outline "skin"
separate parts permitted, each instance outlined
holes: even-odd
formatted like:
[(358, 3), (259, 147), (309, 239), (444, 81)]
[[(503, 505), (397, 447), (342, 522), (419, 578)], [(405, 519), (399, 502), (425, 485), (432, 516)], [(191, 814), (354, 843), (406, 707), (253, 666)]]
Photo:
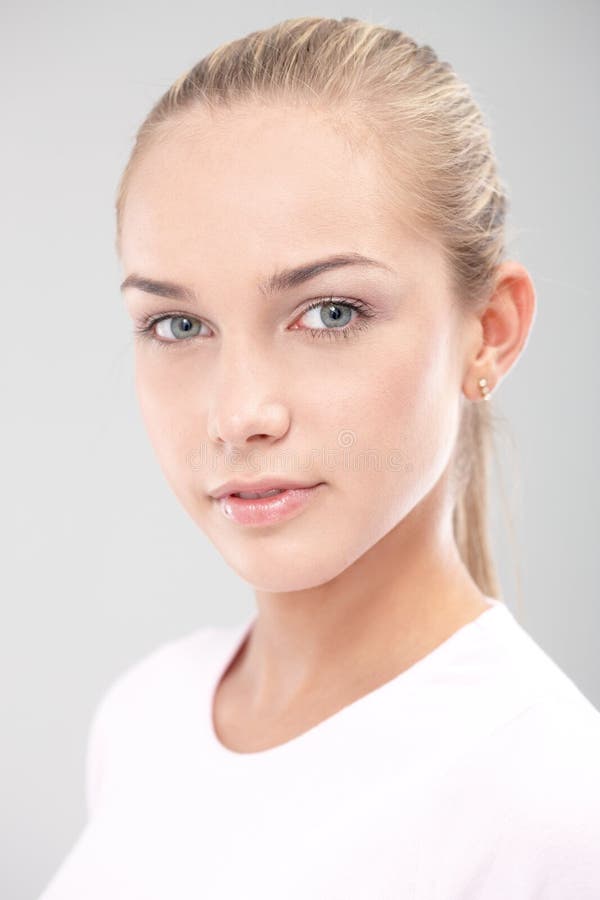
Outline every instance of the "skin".
[[(168, 482), (185, 509), (234, 570), (254, 588), (258, 616), (251, 633), (219, 683), (213, 707), (213, 725), (222, 744), (237, 752), (255, 752), (290, 740), (403, 671), (489, 607), (459, 556), (453, 535), (450, 462), (464, 403), (483, 402), (477, 380), (484, 375), (493, 391), (523, 350), (534, 315), (535, 293), (529, 273), (515, 260), (501, 263), (487, 304), (468, 312), (451, 293), (448, 266), (438, 244), (386, 209), (384, 176), (368, 143), (358, 150), (318, 111), (280, 106), (247, 106), (212, 112), (200, 109), (189, 112), (143, 157), (133, 174), (122, 218), (121, 258), (124, 276), (132, 273), (185, 286), (197, 296), (186, 304), (135, 288), (123, 289), (126, 306), (135, 324), (146, 314), (190, 316), (197, 326), (191, 336), (174, 337), (164, 321), (152, 339), (135, 337), (136, 388), (145, 425)], [(307, 483), (326, 482), (309, 506), (291, 520), (266, 527), (243, 527), (226, 518), (208, 492), (233, 476), (252, 479), (277, 473)], [(347, 251), (380, 259), (391, 271), (353, 265), (324, 272), (305, 283), (266, 297), (258, 284), (275, 271)], [(306, 311), (310, 302), (331, 297), (362, 301), (372, 307), (370, 319), (350, 311), (337, 326), (319, 310)], [(350, 454), (373, 449), (381, 464), (352, 467), (341, 460), (339, 435), (351, 436)], [(308, 328), (352, 330), (351, 336), (312, 336)], [(328, 466), (319, 448), (337, 449), (339, 462)], [(303, 465), (284, 466), (289, 456)]]

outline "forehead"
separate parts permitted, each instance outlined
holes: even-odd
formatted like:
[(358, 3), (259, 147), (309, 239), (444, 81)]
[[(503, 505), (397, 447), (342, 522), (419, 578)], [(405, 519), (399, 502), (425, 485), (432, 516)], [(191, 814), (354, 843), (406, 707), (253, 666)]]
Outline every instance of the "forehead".
[(124, 262), (136, 267), (183, 264), (212, 254), (235, 248), (239, 258), (263, 260), (268, 252), (269, 258), (318, 255), (324, 249), (366, 249), (364, 241), (371, 242), (381, 250), (399, 238), (399, 223), (389, 204), (390, 191), (373, 142), (362, 142), (323, 113), (309, 107), (255, 104), (213, 112), (204, 108), (195, 109), (170, 125), (142, 155), (132, 173), (122, 219), (122, 253)]

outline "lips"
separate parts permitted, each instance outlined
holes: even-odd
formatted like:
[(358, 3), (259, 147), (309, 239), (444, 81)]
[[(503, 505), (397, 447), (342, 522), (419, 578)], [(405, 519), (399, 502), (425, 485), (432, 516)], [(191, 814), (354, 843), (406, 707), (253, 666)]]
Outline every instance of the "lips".
[(306, 482), (302, 483), (294, 481), (289, 481), (275, 478), (264, 478), (253, 482), (251, 481), (233, 480), (226, 482), (209, 492), (210, 496), (215, 499), (219, 499), (230, 496), (235, 496), (239, 494), (263, 494), (274, 490), (283, 491), (312, 488), (320, 482)]
[(227, 493), (215, 500), (216, 508), (228, 519), (239, 525), (258, 527), (278, 525), (298, 515), (312, 503), (317, 495), (326, 490), (325, 484), (321, 482), (315, 485), (306, 486), (299, 488), (287, 488), (267, 495), (257, 499), (246, 499), (233, 493)]

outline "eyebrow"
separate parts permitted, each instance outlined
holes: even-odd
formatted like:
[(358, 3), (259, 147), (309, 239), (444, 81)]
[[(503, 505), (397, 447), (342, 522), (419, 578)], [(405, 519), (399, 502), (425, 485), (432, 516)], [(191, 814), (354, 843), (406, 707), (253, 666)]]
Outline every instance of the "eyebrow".
[[(329, 270), (350, 266), (363, 266), (374, 267), (393, 272), (392, 268), (381, 261), (353, 252), (335, 255), (276, 272), (259, 284), (260, 292), (267, 296), (290, 289), (315, 277)], [(126, 277), (120, 286), (121, 291), (130, 288), (136, 288), (147, 293), (188, 303), (194, 303), (197, 299), (193, 291), (188, 287), (167, 281), (150, 279), (134, 273)]]

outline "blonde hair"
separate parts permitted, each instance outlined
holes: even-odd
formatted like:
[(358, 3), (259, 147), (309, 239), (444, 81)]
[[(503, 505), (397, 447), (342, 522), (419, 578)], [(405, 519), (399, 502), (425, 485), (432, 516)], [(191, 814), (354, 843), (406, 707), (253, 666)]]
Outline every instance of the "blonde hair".
[[(201, 106), (213, 110), (255, 100), (307, 103), (319, 108), (351, 139), (375, 142), (391, 190), (385, 199), (400, 217), (410, 201), (411, 223), (435, 237), (448, 263), (454, 294), (462, 304), (475, 305), (488, 299), (497, 266), (505, 252), (506, 193), (498, 177), (489, 130), (470, 92), (448, 63), (440, 61), (430, 46), (420, 46), (404, 32), (352, 18), (302, 17), (283, 21), (271, 27), (221, 45), (180, 76), (157, 101), (138, 130), (134, 147), (119, 183), (116, 202), (117, 222), (117, 249), (119, 253), (121, 222), (130, 176), (140, 156), (193, 107)], [(494, 419), (490, 400), (464, 403), (452, 464), (455, 498), (453, 529), (460, 555), (480, 590), (488, 596), (498, 596), (499, 586), (490, 549), (487, 516), (487, 474)]]

